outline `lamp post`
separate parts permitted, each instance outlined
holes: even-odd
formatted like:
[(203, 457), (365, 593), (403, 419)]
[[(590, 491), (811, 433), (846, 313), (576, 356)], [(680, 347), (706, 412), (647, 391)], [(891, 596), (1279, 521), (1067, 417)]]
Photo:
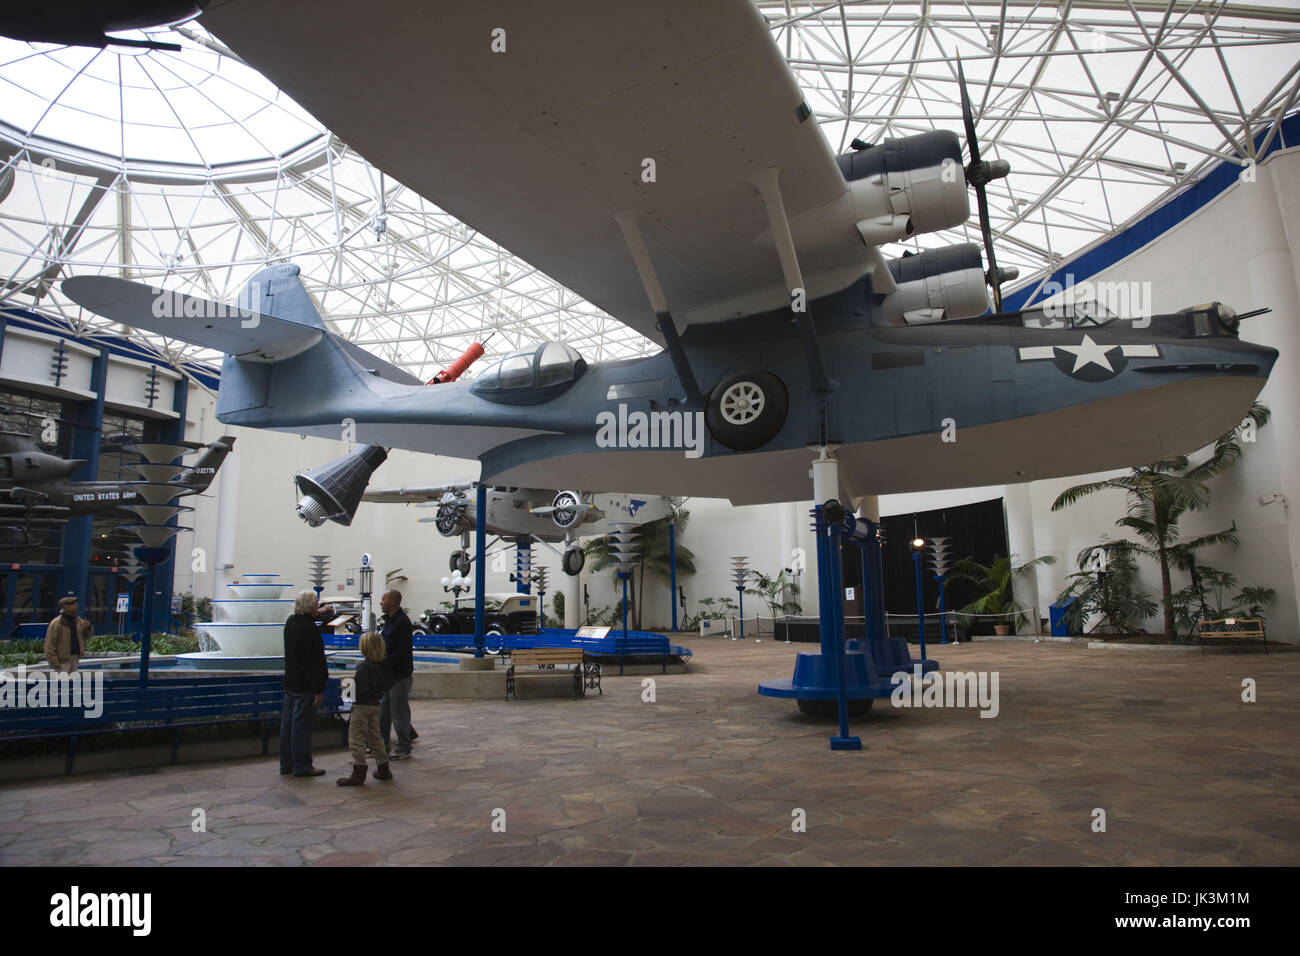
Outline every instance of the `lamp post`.
[(939, 609), (941, 624), (941, 644), (949, 644), (946, 623), (946, 611), (944, 589), (949, 562), (950, 537), (935, 537), (931, 540), (931, 553), (930, 557), (933, 574), (939, 588)]
[(911, 541), (911, 546), (915, 572), (917, 609), (921, 660), (926, 661), (924, 625), (925, 627), (925, 619), (923, 595), (922, 562), (926, 546), (926, 540), (918, 536)]
[(538, 615), (538, 632), (541, 633), (544, 629), (544, 600), (548, 585), (548, 572), (546, 568), (542, 567), (533, 572), (532, 579), (536, 584), (538, 595), (538, 603), (537, 607)]
[(623, 639), (627, 640), (628, 620), (628, 583), (632, 570), (639, 558), (639, 553), (633, 539), (639, 532), (636, 524), (626, 522), (615, 522), (610, 524), (610, 555), (614, 560), (616, 575), (623, 583)]
[(326, 555), (311, 555), (308, 571), (308, 580), (312, 583), (313, 589), (316, 593), (319, 602), (324, 590), (324, 586), (328, 578), (328, 566), (330, 558)]
[(733, 582), (738, 594), (739, 635), (733, 635), (732, 639), (736, 640), (744, 637), (743, 624), (743, 601), (744, 587), (749, 571), (746, 567), (748, 557), (733, 556), (731, 560)]
[(471, 590), (472, 586), (465, 581), (459, 570), (454, 570), (449, 577), (445, 576), (441, 580), (444, 593), (453, 593), (453, 611), (458, 611), (458, 606), (460, 595)]

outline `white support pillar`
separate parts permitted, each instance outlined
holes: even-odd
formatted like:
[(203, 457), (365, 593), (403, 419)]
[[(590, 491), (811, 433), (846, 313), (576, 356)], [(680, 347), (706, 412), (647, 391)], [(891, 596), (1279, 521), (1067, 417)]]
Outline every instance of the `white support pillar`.
[[(1008, 545), (1013, 565), (1027, 562), (1037, 557), (1030, 488), (1028, 483), (1005, 485), (1003, 498)], [(1039, 617), (1048, 617), (1047, 608), (1040, 605), (1037, 572), (1035, 568), (1013, 581), (1013, 598), (1030, 608), (1031, 625), (1030, 632), (1036, 634), (1039, 630)]]
[(216, 478), (219, 484), (217, 499), (217, 523), (214, 561), (211, 567), (211, 596), (216, 599), (225, 598), (228, 593), (225, 586), (236, 580), (235, 551), (237, 539), (240, 484), (240, 452), (236, 449), (228, 453)]
[(1300, 615), (1300, 423), (1300, 373), (1295, 362), (1300, 353), (1300, 198), (1294, 193), (1300, 182), (1300, 173), (1294, 163), (1281, 163), (1276, 155), (1258, 171), (1260, 185), (1271, 191), (1269, 198), (1254, 204), (1260, 213), (1253, 226), (1264, 238), (1263, 251), (1247, 260), (1247, 273), (1253, 300), (1249, 307), (1269, 306), (1273, 312), (1243, 322), (1242, 336), (1277, 348), (1281, 354), (1272, 371), (1262, 397), (1274, 414), (1268, 427), (1273, 433), (1277, 454), (1276, 487), (1267, 491), (1285, 495), (1287, 503), (1283, 511), (1289, 548), (1290, 574), (1296, 606), (1295, 614)]

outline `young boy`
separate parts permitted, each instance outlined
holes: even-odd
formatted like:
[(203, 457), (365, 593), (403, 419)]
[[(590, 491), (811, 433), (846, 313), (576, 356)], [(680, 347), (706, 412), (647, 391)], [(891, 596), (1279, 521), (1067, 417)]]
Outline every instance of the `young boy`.
[(392, 780), (388, 757), (379, 728), (379, 705), (384, 694), (395, 682), (384, 665), (385, 646), (382, 637), (371, 631), (361, 637), (359, 645), (364, 659), (356, 669), (354, 680), (354, 700), (350, 718), (349, 743), (352, 754), (351, 776), (336, 780), (339, 786), (358, 786), (364, 784), (367, 772), (366, 753), (368, 747), (377, 761), (375, 778), (379, 780)]

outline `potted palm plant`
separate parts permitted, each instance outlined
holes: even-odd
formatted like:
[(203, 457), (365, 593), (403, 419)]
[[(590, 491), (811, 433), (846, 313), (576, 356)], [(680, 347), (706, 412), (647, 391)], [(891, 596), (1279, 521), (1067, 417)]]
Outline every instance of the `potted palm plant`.
[[(958, 614), (966, 618), (963, 623), (969, 630), (970, 618), (982, 616), (1003, 618), (1003, 622), (994, 624), (995, 633), (1000, 636), (1009, 635), (1013, 623), (1017, 632), (1028, 623), (1028, 606), (1013, 598), (1013, 583), (1026, 572), (1037, 566), (1055, 564), (1055, 557), (1042, 556), (1016, 566), (1012, 558), (996, 556), (991, 564), (984, 565), (969, 557), (960, 561), (950, 578), (968, 580), (981, 592), (980, 596), (958, 610)], [(1004, 621), (1009, 615), (1011, 622)]]

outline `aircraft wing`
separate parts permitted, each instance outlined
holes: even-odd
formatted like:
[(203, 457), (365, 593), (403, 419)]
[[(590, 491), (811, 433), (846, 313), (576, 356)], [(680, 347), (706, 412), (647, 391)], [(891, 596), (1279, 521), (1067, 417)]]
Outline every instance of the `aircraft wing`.
[(474, 487), (471, 482), (438, 486), (381, 489), (366, 491), (362, 496), (363, 501), (383, 503), (406, 503), (426, 501), (440, 501), (447, 493), (469, 495)]
[[(749, 0), (572, 0), (560, 6), (528, 0), (467, 4), (340, 0), (228, 0), (203, 12), (203, 25), (379, 168), (633, 328), (659, 342), (652, 309), (614, 216), (635, 213), (671, 310), (679, 324), (729, 317), (789, 303), (763, 203), (749, 180), (763, 170), (778, 167), (785, 210), (791, 216), (830, 203), (847, 192), (845, 180), (764, 20)], [(865, 250), (848, 223), (849, 240), (828, 243), (802, 261), (809, 290), (817, 294), (819, 276), (866, 270)]]

